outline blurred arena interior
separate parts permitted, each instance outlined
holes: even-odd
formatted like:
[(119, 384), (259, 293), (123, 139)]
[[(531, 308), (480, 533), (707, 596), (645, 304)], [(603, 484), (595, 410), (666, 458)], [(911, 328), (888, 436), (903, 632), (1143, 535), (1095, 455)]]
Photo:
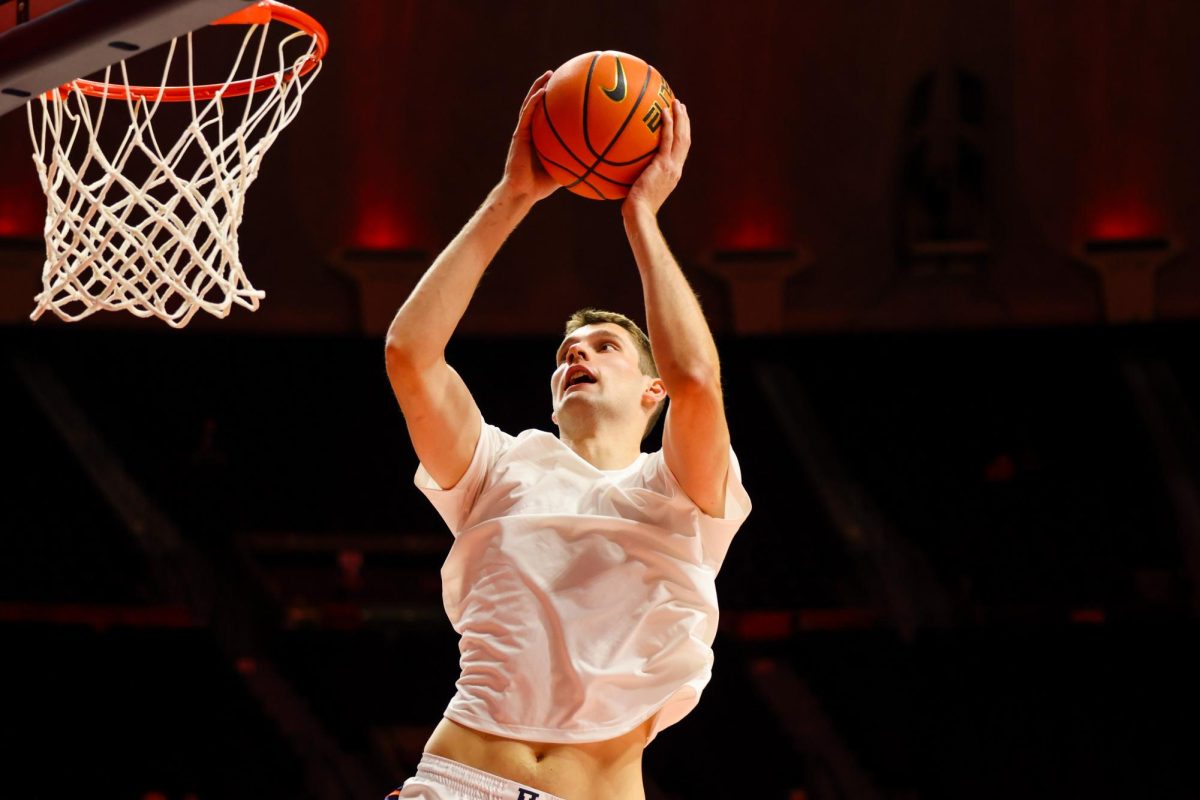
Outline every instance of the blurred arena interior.
[[(330, 51), (297, 119), (281, 133), (246, 200), (239, 257), (264, 298), (258, 311), (196, 316), (185, 330), (109, 312), (74, 323), (29, 318), (44, 258), (45, 203), (33, 164), (23, 96), (0, 95), (0, 391), (6, 473), (0, 492), (0, 750), (6, 754), (5, 796), (176, 800), (379, 797), (412, 770), (457, 678), (456, 638), (442, 611), (438, 573), (450, 536), (410, 480), (417, 463), (383, 371), (383, 329), (416, 280), (498, 178), (518, 104), (532, 78), (581, 51), (614, 47), (659, 65), (693, 117), (695, 148), (661, 222), (719, 337), (731, 432), (755, 506), (718, 577), (722, 614), (714, 678), (697, 710), (646, 749), (648, 799), (742, 796), (794, 800), (1200, 796), (1195, 718), (1200, 714), (1200, 366), (1192, 346), (1200, 329), (1200, 113), (1200, 5), (1174, 0), (815, 3), (753, 0), (740, 4), (651, 0), (622, 15), (599, 3), (296, 0), (329, 31)], [(563, 319), (588, 304), (641, 315), (641, 291), (615, 206), (559, 192), (535, 209), (494, 261), (449, 352), (488, 420), (507, 430), (551, 427), (547, 387)], [(8, 85), (18, 20), (102, 3), (0, 2), (0, 91)]]

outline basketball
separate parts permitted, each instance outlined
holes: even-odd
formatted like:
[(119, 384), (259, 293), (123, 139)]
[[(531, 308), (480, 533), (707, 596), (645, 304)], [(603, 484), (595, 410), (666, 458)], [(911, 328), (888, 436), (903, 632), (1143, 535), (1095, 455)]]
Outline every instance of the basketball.
[(662, 129), (664, 110), (669, 108), (675, 96), (660, 72), (636, 56), (616, 51), (597, 51), (576, 56), (555, 70), (546, 87), (542, 108), (532, 121), (532, 140), (539, 160), (550, 175), (563, 186), (581, 196), (599, 200), (623, 198), (657, 151)]

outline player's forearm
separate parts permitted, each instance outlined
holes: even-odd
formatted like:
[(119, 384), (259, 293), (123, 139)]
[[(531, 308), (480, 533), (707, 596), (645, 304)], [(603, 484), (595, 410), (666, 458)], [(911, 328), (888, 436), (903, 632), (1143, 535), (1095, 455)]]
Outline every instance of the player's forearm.
[(667, 244), (653, 213), (631, 209), (624, 214), (625, 229), (641, 276), (645, 301), (648, 331), (656, 363), (669, 392), (676, 394), (693, 389), (703, 390), (720, 389), (720, 371), (718, 351), (698, 300)]
[(387, 346), (390, 353), (418, 363), (442, 357), (446, 346), (465, 312), (483, 274), (507, 237), (528, 212), (533, 203), (533, 199), (508, 191), (502, 183), (494, 189), (464, 227), (438, 256), (398, 311), (388, 330)]

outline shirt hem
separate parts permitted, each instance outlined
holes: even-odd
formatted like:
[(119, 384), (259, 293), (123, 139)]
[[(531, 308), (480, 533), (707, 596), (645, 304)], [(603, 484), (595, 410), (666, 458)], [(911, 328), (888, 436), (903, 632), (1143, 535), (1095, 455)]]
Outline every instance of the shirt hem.
[[(673, 692), (670, 697), (653, 707), (651, 711), (627, 723), (622, 723), (573, 735), (566, 733), (561, 729), (524, 726), (505, 726), (458, 711), (447, 709), (442, 716), (452, 721), (477, 731), (481, 732), (524, 741), (558, 744), (580, 744), (600, 742), (616, 738), (628, 733), (656, 715), (676, 696)], [(658, 731), (652, 731), (646, 743), (655, 737)]]

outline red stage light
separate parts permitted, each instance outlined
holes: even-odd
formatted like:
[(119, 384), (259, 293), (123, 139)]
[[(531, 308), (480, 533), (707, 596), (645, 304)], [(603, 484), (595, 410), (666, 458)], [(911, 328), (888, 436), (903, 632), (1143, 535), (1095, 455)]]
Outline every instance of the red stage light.
[(739, 220), (719, 236), (719, 250), (747, 251), (772, 250), (782, 249), (790, 244), (777, 221), (768, 219), (747, 217)]
[(1087, 217), (1086, 238), (1106, 240), (1115, 239), (1133, 239), (1159, 236), (1163, 234), (1165, 226), (1163, 216), (1154, 210), (1146, 203), (1136, 198), (1123, 198), (1113, 201), (1098, 203)]
[(405, 250), (414, 249), (416, 245), (413, 229), (397, 214), (379, 207), (363, 209), (358, 218), (352, 237), (352, 246), (373, 250)]
[(778, 250), (793, 246), (786, 214), (777, 207), (765, 204), (759, 199), (752, 198), (740, 203), (726, 214), (726, 221), (717, 228), (716, 249), (738, 251)]
[(1124, 239), (1143, 238), (1158, 233), (1157, 226), (1144, 217), (1114, 214), (1100, 218), (1091, 226), (1089, 238), (1098, 239)]
[(25, 238), (40, 238), (42, 231), (42, 225), (45, 213), (45, 205), (39, 196), (34, 199), (0, 195), (0, 237)]

